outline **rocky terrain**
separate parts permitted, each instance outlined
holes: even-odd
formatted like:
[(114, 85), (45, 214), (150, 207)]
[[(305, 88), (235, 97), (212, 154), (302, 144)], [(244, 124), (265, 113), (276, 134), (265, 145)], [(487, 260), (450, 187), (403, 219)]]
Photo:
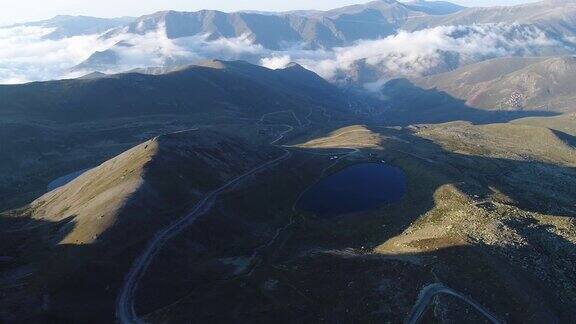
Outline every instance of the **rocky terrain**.
[(524, 58), (508, 58), (496, 59), (465, 66), (456, 70), (416, 80), (416, 84), (426, 89), (433, 88), (447, 93), (456, 98), (464, 100), (467, 105), (486, 109), (515, 110), (519, 109), (528, 110), (539, 110), (565, 112), (574, 112), (574, 91), (571, 80), (576, 70), (576, 58), (572, 56), (566, 57)]
[(416, 28), (424, 25), (428, 27), (432, 26), (449, 25), (461, 25), (495, 23), (508, 23), (527, 24), (539, 27), (546, 31), (563, 37), (574, 35), (574, 13), (576, 10), (576, 3), (571, 0), (544, 0), (537, 2), (511, 6), (474, 7), (465, 9), (452, 14), (441, 16), (432, 16), (419, 18), (413, 21), (411, 25)]

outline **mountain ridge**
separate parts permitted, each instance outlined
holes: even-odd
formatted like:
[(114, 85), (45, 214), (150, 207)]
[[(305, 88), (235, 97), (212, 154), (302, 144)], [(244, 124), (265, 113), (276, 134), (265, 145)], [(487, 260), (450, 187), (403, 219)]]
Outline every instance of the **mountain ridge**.
[(562, 57), (540, 58), (509, 58), (495, 59), (462, 67), (453, 71), (420, 79), (415, 79), (417, 84), (429, 89), (434, 88), (445, 91), (455, 97), (466, 100), (471, 106), (492, 109), (536, 109), (561, 112), (572, 112), (576, 111), (574, 103), (576, 90), (571, 78), (576, 71), (576, 56), (563, 56)]
[(104, 18), (81, 15), (58, 15), (50, 19), (28, 22), (19, 23), (0, 27), (1, 28), (8, 28), (34, 26), (37, 27), (51, 28), (55, 29), (43, 37), (44, 39), (55, 40), (63, 39), (69, 37), (102, 33), (114, 28), (120, 27), (129, 23), (136, 19), (135, 17), (130, 17)]
[[(101, 107), (101, 109), (91, 109), (90, 113), (93, 118), (99, 118), (124, 115), (135, 109), (145, 112), (185, 113), (194, 107), (205, 109), (201, 103), (194, 103), (193, 96), (190, 92), (192, 83), (202, 88), (203, 97), (200, 101), (205, 102), (209, 96), (212, 102), (221, 102), (218, 107), (223, 108), (227, 106), (224, 102), (231, 100), (232, 106), (243, 106), (242, 100), (247, 100), (249, 94), (276, 93), (268, 99), (268, 104), (260, 103), (257, 109), (267, 109), (278, 105), (269, 100), (280, 97), (285, 98), (285, 103), (294, 102), (296, 98), (304, 99), (313, 105), (331, 102), (333, 110), (343, 109), (339, 98), (341, 91), (313, 73), (309, 71), (302, 75), (307, 77), (300, 80), (288, 80), (280, 70), (272, 70), (242, 61), (230, 61), (214, 60), (214, 62), (226, 67), (226, 69), (211, 67), (207, 65), (191, 65), (171, 71), (165, 74), (151, 75), (136, 73), (120, 73), (94, 79), (73, 79), (56, 81), (36, 82), (22, 85), (0, 86), (0, 94), (5, 98), (4, 104), (0, 104), (0, 112), (18, 115), (26, 114), (30, 117), (67, 110), (68, 114), (62, 115), (63, 118), (86, 118), (86, 110), (75, 112), (74, 107)], [(320, 95), (313, 92), (297, 92), (289, 96), (290, 90), (297, 86), (302, 91), (300, 83), (308, 78), (319, 89), (323, 88), (324, 92)], [(119, 97), (97, 98), (96, 92), (118, 93)], [(244, 91), (227, 85), (233, 80), (244, 86)], [(154, 105), (141, 98), (148, 98), (158, 104)], [(215, 81), (208, 82), (207, 76)], [(180, 98), (179, 104), (174, 98)], [(300, 112), (304, 109), (294, 108)], [(141, 86), (147, 84), (147, 89)]]

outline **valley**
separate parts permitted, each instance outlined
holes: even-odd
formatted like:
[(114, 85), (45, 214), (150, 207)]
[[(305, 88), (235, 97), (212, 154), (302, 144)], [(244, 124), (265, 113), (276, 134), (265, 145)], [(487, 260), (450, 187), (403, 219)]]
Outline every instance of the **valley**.
[[(419, 283), (440, 282), (474, 300), (505, 321), (546, 320), (562, 317), (570, 302), (554, 305), (554, 311), (519, 312), (543, 299), (541, 294), (555, 293), (570, 299), (569, 287), (560, 289), (555, 268), (541, 268), (543, 255), (529, 251), (532, 245), (551, 244), (560, 249), (554, 254), (555, 262), (566, 264), (572, 257), (561, 249), (573, 239), (573, 188), (563, 183), (574, 179), (575, 150), (545, 127), (508, 124), (475, 125), (459, 122), (427, 126), (389, 127), (347, 120), (300, 122), (290, 113), (281, 112), (262, 117), (260, 125), (249, 121), (224, 127), (196, 125), (196, 129), (175, 134), (165, 139), (211, 134), (212, 129), (247, 137), (249, 145), (279, 145), (277, 152), (242, 174), (233, 175), (196, 196), (176, 210), (174, 202), (166, 206), (164, 226), (148, 224), (157, 234), (148, 236), (141, 227), (141, 238), (113, 253), (137, 261), (115, 266), (117, 274), (102, 272), (106, 258), (100, 254), (98, 281), (107, 280), (110, 294), (119, 289), (118, 317), (126, 322), (177, 320), (193, 316), (201, 320), (224, 320), (238, 317), (266, 319), (281, 313), (290, 321), (314, 321), (324, 318), (395, 318), (400, 321), (410, 312), (419, 292)], [(407, 191), (402, 201), (369, 211), (325, 219), (294, 209), (300, 195), (314, 182), (349, 166), (371, 161), (399, 166), (406, 175)], [(137, 195), (130, 199), (131, 203), (110, 215), (119, 214), (105, 235), (82, 234), (80, 219), (76, 216), (74, 230), (52, 250), (56, 258), (64, 257), (57, 246), (84, 236), (88, 246), (75, 252), (75, 260), (93, 260), (100, 246), (110, 246), (122, 232), (120, 220), (148, 205)], [(11, 238), (33, 231), (70, 228), (64, 223), (27, 227), (43, 218), (15, 218), (21, 211), (3, 220), (22, 219), (8, 227), (18, 229)], [(447, 297), (438, 296), (435, 309), (442, 309), (443, 318), (480, 315), (462, 315), (461, 305)], [(523, 271), (522, 280), (535, 281), (534, 286), (517, 286), (508, 273), (518, 273), (518, 269), (538, 269), (545, 277), (535, 277)], [(44, 293), (72, 294), (94, 288), (77, 288), (85, 279), (80, 274), (72, 291), (57, 284)], [(260, 313), (219, 312), (220, 306), (239, 302), (242, 309), (261, 309)], [(51, 309), (61, 314), (79, 314), (68, 301), (59, 312), (59, 297), (55, 295)], [(534, 145), (519, 148), (514, 136), (530, 141), (524, 134), (532, 134)], [(55, 192), (69, 190), (89, 176), (96, 168)], [(27, 242), (27, 255), (47, 242)], [(102, 299), (104, 309), (113, 309), (113, 294)], [(520, 231), (520, 224), (530, 224), (532, 241)], [(369, 291), (366, 302), (354, 302), (359, 291)], [(334, 284), (341, 293), (333, 299), (325, 297)], [(386, 280), (398, 288), (378, 290)], [(157, 184), (152, 187), (176, 194), (174, 185), (162, 189)], [(60, 273), (68, 273), (67, 265), (57, 262)], [(208, 307), (214, 297), (220, 300), (216, 308)], [(527, 254), (523, 262), (507, 258)], [(62, 214), (74, 214), (74, 207), (67, 207)], [(265, 135), (258, 131), (261, 125), (267, 125)], [(511, 245), (507, 250), (491, 248)], [(325, 282), (317, 276), (325, 272)], [(181, 166), (173, 170), (182, 175)], [(213, 239), (218, 237), (228, 237), (225, 241)], [(233, 159), (247, 159), (241, 154)], [(461, 135), (471, 138), (462, 142)], [(403, 272), (407, 277), (394, 277)]]
[[(557, 323), (572, 322), (576, 300), (576, 135), (574, 5), (573, 0), (549, 0), (518, 5), (470, 8), (448, 2), (379, 0), (328, 10), (260, 11), (164, 10), (138, 17), (102, 18), (60, 15), (54, 18), (0, 27), (0, 45), (9, 44), (11, 51), (0, 48), (0, 222), (0, 323)], [(45, 60), (25, 65), (36, 56), (26, 41), (38, 48), (50, 44)], [(85, 53), (69, 60), (70, 51)]]

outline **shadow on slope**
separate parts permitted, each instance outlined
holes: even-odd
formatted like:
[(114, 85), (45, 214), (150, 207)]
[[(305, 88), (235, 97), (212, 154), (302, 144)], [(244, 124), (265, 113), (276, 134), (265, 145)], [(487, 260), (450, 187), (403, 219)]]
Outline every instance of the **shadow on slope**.
[[(29, 320), (53, 316), (60, 321), (109, 322), (114, 320), (114, 303), (119, 286), (134, 258), (156, 231), (186, 213), (202, 195), (241, 173), (280, 155), (279, 151), (269, 145), (265, 147), (222, 132), (217, 132), (208, 129), (175, 133), (161, 136), (137, 146), (85, 173), (68, 184), (41, 197), (22, 209), (1, 214), (7, 230), (23, 222), (18, 240), (6, 238), (6, 248), (0, 254), (6, 253), (32, 269), (27, 278), (23, 278), (22, 285), (29, 295), (27, 299), (20, 298), (16, 291), (5, 296), (6, 304), (21, 304), (11, 312), (7, 310), (3, 316), (14, 321)], [(13, 267), (5, 269), (8, 274), (18, 269)], [(12, 242), (25, 242), (16, 245)]]
[(445, 92), (434, 89), (425, 89), (418, 86), (407, 79), (395, 79), (386, 83), (380, 92), (388, 103), (389, 107), (383, 114), (384, 120), (387, 124), (403, 125), (439, 123), (462, 120), (471, 122), (475, 124), (504, 123), (519, 118), (539, 116), (553, 116), (558, 115), (558, 113), (543, 111), (503, 110), (489, 110), (468, 106), (465, 101), (454, 97)]
[(115, 118), (167, 114), (186, 115), (206, 113), (213, 114), (237, 113), (247, 117), (253, 117), (278, 110), (292, 109), (297, 114), (306, 115), (310, 109), (319, 109), (319, 107), (330, 107), (334, 113), (345, 113), (345, 98), (338, 89), (314, 73), (294, 64), (284, 69), (272, 70), (240, 61), (222, 61), (216, 60), (202, 65), (192, 65), (166, 74), (152, 75), (133, 73), (116, 74), (94, 79), (75, 79), (0, 86), (0, 115), (10, 119), (33, 120), (46, 120), (54, 122), (83, 122)]
[(551, 129), (551, 130), (559, 139), (563, 141), (568, 145), (569, 145), (573, 148), (576, 149), (576, 136), (568, 134), (564, 132), (557, 130)]

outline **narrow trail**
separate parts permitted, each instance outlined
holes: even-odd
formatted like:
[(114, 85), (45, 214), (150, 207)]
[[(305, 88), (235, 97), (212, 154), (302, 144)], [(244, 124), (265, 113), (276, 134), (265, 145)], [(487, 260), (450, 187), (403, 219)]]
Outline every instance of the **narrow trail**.
[[(195, 222), (199, 216), (203, 215), (210, 211), (216, 200), (220, 194), (235, 187), (255, 174), (271, 167), (287, 159), (291, 156), (291, 152), (287, 149), (275, 144), (285, 138), (286, 134), (294, 130), (293, 126), (286, 124), (275, 124), (274, 126), (286, 127), (287, 129), (279, 134), (277, 138), (269, 143), (281, 149), (284, 153), (279, 157), (264, 163), (225, 183), (220, 187), (210, 192), (203, 198), (183, 217), (179, 219), (157, 232), (147, 244), (145, 248), (135, 260), (126, 276), (120, 289), (116, 303), (116, 317), (120, 323), (140, 323), (143, 322), (139, 319), (134, 307), (134, 301), (139, 282), (145, 273), (155, 257), (168, 241), (182, 232)], [(258, 121), (257, 125), (265, 121), (266, 116), (283, 112), (291, 112), (295, 120), (302, 126), (301, 122), (292, 111), (281, 111), (264, 114)], [(287, 225), (278, 230), (275, 239), (283, 229), (291, 225), (292, 221)], [(257, 250), (253, 255), (257, 255)]]
[(291, 154), (287, 149), (283, 155), (275, 159), (262, 164), (255, 168), (226, 183), (222, 186), (212, 191), (196, 204), (194, 208), (186, 215), (157, 233), (147, 245), (145, 249), (134, 262), (123, 282), (117, 302), (116, 316), (121, 323), (137, 323), (141, 322), (136, 313), (134, 307), (134, 296), (137, 289), (138, 283), (154, 258), (165, 244), (171, 239), (183, 231), (195, 221), (200, 216), (207, 213), (213, 205), (217, 197), (223, 192), (232, 188), (253, 175), (289, 158)]
[(408, 324), (417, 324), (435, 296), (439, 294), (445, 294), (453, 296), (461, 300), (475, 308), (482, 315), (491, 322), (495, 324), (499, 324), (503, 323), (496, 316), (479, 304), (470, 298), (452, 289), (447, 287), (441, 283), (433, 283), (422, 288), (422, 289), (414, 306), (405, 323)]

